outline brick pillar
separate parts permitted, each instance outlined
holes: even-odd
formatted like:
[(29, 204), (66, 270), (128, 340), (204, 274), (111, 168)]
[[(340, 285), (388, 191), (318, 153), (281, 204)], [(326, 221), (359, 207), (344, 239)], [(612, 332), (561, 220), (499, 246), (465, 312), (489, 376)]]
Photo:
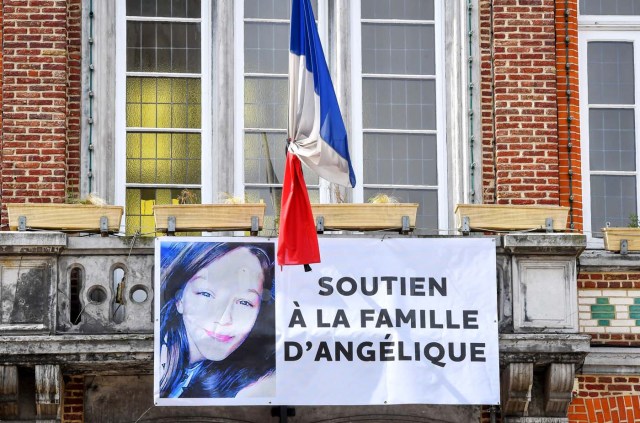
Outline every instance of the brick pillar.
[[(63, 0), (41, 0), (37, 2), (26, 2), (19, 0), (3, 0), (3, 40), (2, 135), (2, 171), (2, 203), (25, 202), (39, 203), (64, 202), (66, 197), (67, 147), (67, 2)], [(3, 213), (3, 224), (7, 218)]]
[(65, 379), (62, 407), (62, 423), (84, 423), (84, 376), (80, 375), (74, 375), (72, 376), (65, 376), (64, 381)]
[[(555, 28), (555, 0), (494, 0), (492, 14), (488, 16), (493, 27), (493, 93), (495, 144), (495, 201), (500, 204), (536, 204), (559, 205), (559, 196), (556, 61)], [(487, 106), (486, 98), (483, 98), (483, 113)]]

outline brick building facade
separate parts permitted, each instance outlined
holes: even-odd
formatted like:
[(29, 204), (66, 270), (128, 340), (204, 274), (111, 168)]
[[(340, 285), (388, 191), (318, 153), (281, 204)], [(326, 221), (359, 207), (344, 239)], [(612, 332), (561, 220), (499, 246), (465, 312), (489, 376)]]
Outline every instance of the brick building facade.
[[(386, 421), (620, 422), (640, 420), (640, 256), (604, 250), (601, 226), (626, 226), (627, 217), (638, 214), (637, 175), (638, 80), (632, 65), (640, 50), (636, 37), (640, 13), (614, 1), (536, 0), (403, 1), (390, 8), (385, 1), (313, 1), (345, 120), (361, 187), (344, 193), (310, 177), (311, 201), (335, 202), (337, 197), (363, 203), (377, 190), (421, 205), (415, 235), (459, 235), (454, 209), (457, 203), (564, 206), (570, 209), (565, 233), (491, 233), (499, 238), (498, 266), (502, 407), (461, 407), (447, 406), (298, 408), (295, 421), (346, 421), (361, 416)], [(111, 296), (115, 268), (125, 269), (132, 284), (152, 291), (152, 240), (137, 237), (150, 231), (148, 205), (174, 201), (182, 188), (192, 189), (202, 202), (218, 202), (217, 193), (230, 193), (267, 202), (268, 226), (276, 223), (281, 161), (273, 151), (285, 132), (283, 47), (277, 45), (287, 30), (287, 1), (163, 1), (1, 0), (1, 161), (0, 306), (5, 308), (0, 320), (0, 382), (0, 420), (94, 422), (104, 401), (122, 401), (132, 412), (112, 411), (102, 421), (174, 421), (178, 418), (265, 420), (270, 408), (205, 410), (157, 409), (151, 402), (151, 302), (128, 303), (124, 321), (116, 323), (86, 296), (89, 282), (102, 284)], [(120, 237), (101, 238), (8, 230), (8, 203), (64, 203), (91, 193), (126, 209)], [(566, 316), (544, 328), (545, 311), (539, 317), (513, 296), (542, 277), (526, 273), (528, 260), (546, 265), (558, 279), (558, 294), (567, 296)], [(19, 266), (33, 270), (50, 296), (38, 297), (33, 306), (45, 316), (13, 322), (1, 292), (18, 291)], [(183, 38), (161, 37), (163, 24), (186, 31)], [(399, 40), (402, 35), (425, 37), (419, 46)], [(173, 86), (170, 100), (161, 100), (163, 84)], [(385, 93), (400, 86), (405, 93), (385, 100)], [(170, 152), (163, 156), (161, 144), (170, 138)], [(74, 303), (85, 320), (72, 319)], [(180, 139), (193, 150), (176, 151)], [(144, 142), (153, 142), (155, 152), (144, 151)], [(164, 112), (172, 116), (168, 124), (160, 120)], [(544, 305), (546, 298), (525, 298)], [(188, 92), (179, 98), (178, 84)], [(160, 53), (174, 51), (168, 60)], [(411, 98), (412, 90), (425, 98)], [(409, 143), (420, 144), (419, 154)]]

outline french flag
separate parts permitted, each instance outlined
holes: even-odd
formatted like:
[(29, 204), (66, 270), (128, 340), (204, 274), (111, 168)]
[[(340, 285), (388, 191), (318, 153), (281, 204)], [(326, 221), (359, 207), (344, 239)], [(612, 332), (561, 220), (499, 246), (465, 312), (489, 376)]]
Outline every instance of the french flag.
[(349, 154), (347, 135), (319, 37), (310, 0), (292, 0), (289, 69), (289, 102), (288, 149), (283, 188), (278, 249), (278, 261), (281, 265), (318, 263), (320, 259), (317, 237), (309, 199), (301, 168), (300, 160), (322, 178), (341, 185), (354, 187), (356, 182)]

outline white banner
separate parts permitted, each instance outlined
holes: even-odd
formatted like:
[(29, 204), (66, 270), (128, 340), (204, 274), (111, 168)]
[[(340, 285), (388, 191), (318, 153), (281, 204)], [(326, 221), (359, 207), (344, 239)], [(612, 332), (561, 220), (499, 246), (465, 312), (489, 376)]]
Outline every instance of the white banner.
[(156, 246), (156, 266), (155, 401), (157, 405), (349, 405), (380, 404), (497, 404), (499, 400), (499, 366), (495, 245), (493, 238), (320, 238), (322, 262), (306, 273), (301, 266), (274, 268), (275, 242), (262, 238), (158, 238)]

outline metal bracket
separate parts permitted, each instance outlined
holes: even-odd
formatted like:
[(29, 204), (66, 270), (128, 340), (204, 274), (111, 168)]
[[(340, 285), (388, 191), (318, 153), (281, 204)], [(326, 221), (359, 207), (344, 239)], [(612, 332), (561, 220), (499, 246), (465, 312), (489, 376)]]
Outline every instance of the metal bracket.
[(318, 234), (322, 234), (324, 231), (325, 230), (324, 225), (324, 217), (322, 216), (318, 216), (316, 219), (316, 231)]
[(401, 227), (400, 234), (408, 234), (410, 231), (410, 223), (409, 216), (405, 216), (407, 215), (401, 217)]
[(26, 231), (26, 226), (27, 220), (26, 216), (21, 215), (21, 216), (18, 217), (18, 231)]
[(467, 216), (463, 216), (462, 219), (462, 226), (461, 231), (464, 236), (468, 236), (470, 232), (470, 218)]
[(628, 240), (626, 239), (621, 239), (620, 242), (620, 254), (623, 255), (627, 255), (628, 253)]
[(259, 231), (259, 220), (258, 216), (251, 216), (251, 227), (250, 234), (253, 236), (257, 236)]
[(546, 218), (545, 221), (545, 228), (547, 233), (552, 233), (553, 231), (553, 219), (551, 218)]
[(168, 216), (167, 227), (167, 235), (171, 236), (175, 235), (176, 227), (176, 217), (174, 216)]
[(105, 237), (108, 236), (108, 220), (107, 216), (101, 216), (100, 219), (100, 230), (101, 236)]

